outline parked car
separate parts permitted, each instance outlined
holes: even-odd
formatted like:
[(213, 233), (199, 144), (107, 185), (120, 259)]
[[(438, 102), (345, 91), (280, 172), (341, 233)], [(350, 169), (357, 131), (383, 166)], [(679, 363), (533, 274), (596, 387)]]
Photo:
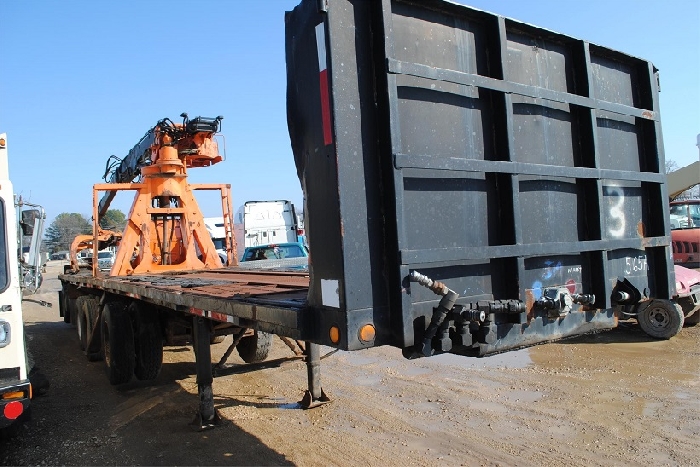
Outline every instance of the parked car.
[(290, 242), (284, 243), (247, 247), (244, 252), (241, 262), (241, 267), (248, 268), (277, 268), (301, 270), (308, 270), (308, 262), (309, 250), (307, 246), (299, 242)]
[(69, 260), (69, 252), (65, 251), (58, 251), (60, 252), (52, 253), (50, 259), (53, 260)]
[(98, 251), (98, 266), (100, 270), (110, 270), (114, 264), (115, 260), (115, 256), (113, 252), (108, 250), (106, 251)]

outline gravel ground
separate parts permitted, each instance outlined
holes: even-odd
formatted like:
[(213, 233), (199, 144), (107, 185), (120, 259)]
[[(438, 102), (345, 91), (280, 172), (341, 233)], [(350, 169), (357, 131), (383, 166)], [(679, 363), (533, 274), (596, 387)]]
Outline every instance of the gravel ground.
[[(166, 347), (162, 374), (151, 384), (134, 382), (118, 387), (109, 386), (102, 362), (89, 362), (79, 350), (76, 331), (58, 317), (56, 273), (61, 265), (52, 264), (39, 298), (55, 303), (51, 310), (26, 302), (28, 345), (38, 365), (51, 382), (47, 393), (33, 400), (33, 417), (13, 440), (0, 441), (0, 461), (5, 465), (416, 465), (699, 465), (700, 452), (700, 326), (685, 329), (670, 341), (651, 341), (634, 325), (625, 324), (615, 330), (481, 359), (447, 355), (414, 361), (404, 360), (397, 349), (377, 348), (359, 352), (339, 352), (322, 362), (323, 387), (333, 402), (312, 410), (301, 410), (297, 404), (306, 386), (305, 364), (296, 361), (280, 367), (214, 379), (215, 403), (226, 424), (211, 431), (197, 432), (190, 427), (197, 405), (194, 358), (190, 347)], [(275, 341), (271, 358), (292, 355), (281, 341)], [(213, 348), (213, 358), (219, 359), (231, 338)]]

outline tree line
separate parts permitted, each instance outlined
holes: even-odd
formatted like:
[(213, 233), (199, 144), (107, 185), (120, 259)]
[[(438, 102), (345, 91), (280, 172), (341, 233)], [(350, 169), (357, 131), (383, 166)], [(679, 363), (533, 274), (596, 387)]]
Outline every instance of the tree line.
[[(44, 240), (44, 247), (51, 253), (68, 250), (76, 235), (92, 234), (92, 222), (80, 213), (60, 213), (45, 231)], [(108, 230), (112, 230), (120, 232), (124, 230), (127, 220), (125, 215), (121, 210), (115, 209), (110, 209), (104, 215), (99, 224), (101, 229)]]

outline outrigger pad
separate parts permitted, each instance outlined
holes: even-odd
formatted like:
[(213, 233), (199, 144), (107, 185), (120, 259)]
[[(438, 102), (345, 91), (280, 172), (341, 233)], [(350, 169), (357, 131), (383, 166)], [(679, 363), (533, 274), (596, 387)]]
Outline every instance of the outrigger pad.
[(309, 409), (317, 407), (325, 404), (331, 401), (327, 396), (321, 388), (321, 394), (319, 398), (314, 401), (310, 391), (306, 390), (302, 400), (299, 403), (303, 409)]
[(194, 430), (199, 432), (209, 430), (221, 426), (225, 424), (225, 420), (220, 417), (218, 410), (214, 409), (214, 414), (211, 419), (206, 421), (204, 420), (200, 411), (198, 411), (194, 419), (190, 424)]

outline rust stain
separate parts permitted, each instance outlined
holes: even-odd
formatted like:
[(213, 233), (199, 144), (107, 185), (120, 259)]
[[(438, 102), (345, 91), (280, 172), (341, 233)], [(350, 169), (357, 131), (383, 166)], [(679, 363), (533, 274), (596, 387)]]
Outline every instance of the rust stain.
[(639, 221), (637, 225), (637, 232), (640, 237), (644, 238), (645, 236), (645, 226), (643, 222), (644, 221)]
[(530, 322), (533, 317), (533, 307), (535, 302), (535, 298), (533, 294), (531, 289), (526, 289), (525, 292), (526, 299), (525, 301), (527, 313), (528, 323)]
[(642, 117), (646, 119), (653, 120), (654, 118), (654, 112), (648, 110), (644, 110), (642, 113)]

